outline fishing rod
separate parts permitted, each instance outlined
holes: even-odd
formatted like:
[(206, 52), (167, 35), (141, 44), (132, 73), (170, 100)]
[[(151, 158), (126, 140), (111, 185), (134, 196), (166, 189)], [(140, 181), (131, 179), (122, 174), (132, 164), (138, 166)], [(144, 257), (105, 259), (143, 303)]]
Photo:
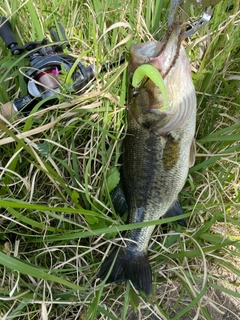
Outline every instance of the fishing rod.
[[(62, 88), (65, 88), (65, 93), (83, 93), (86, 88), (88, 83), (95, 78), (95, 68), (92, 64), (86, 67), (72, 55), (64, 53), (64, 46), (70, 54), (72, 50), (67, 40), (63, 26), (59, 23), (54, 27), (50, 27), (50, 33), (54, 42), (50, 42), (45, 38), (41, 41), (29, 42), (22, 46), (19, 46), (12, 31), (11, 25), (8, 19), (4, 17), (0, 17), (0, 36), (3, 40), (5, 44), (10, 50), (13, 56), (17, 56), (27, 52), (25, 58), (29, 58), (29, 65), (24, 69), (28, 70), (24, 74), (27, 90), (27, 94), (10, 102), (3, 104), (0, 108), (0, 112), (4, 117), (8, 118), (20, 111), (27, 114), (33, 109), (36, 104), (42, 101), (41, 107), (46, 107), (50, 98), (52, 104), (59, 102), (58, 98), (62, 91)], [(201, 4), (204, 10), (203, 15), (196, 21), (187, 25), (183, 38), (190, 37), (209, 22), (213, 15), (212, 7), (222, 0), (188, 0), (194, 4)], [(182, 4), (184, 0), (171, 0), (170, 8), (168, 18), (168, 27), (172, 24), (178, 7)], [(110, 62), (101, 66), (100, 72), (105, 72), (126, 61), (125, 54), (116, 62)], [(61, 80), (62, 74), (71, 73), (71, 81), (65, 87)]]

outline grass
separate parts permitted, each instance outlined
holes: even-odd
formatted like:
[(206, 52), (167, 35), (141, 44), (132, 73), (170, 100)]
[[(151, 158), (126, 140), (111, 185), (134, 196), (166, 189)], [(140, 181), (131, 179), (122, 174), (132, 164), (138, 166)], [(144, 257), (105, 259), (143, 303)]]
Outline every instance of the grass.
[[(127, 62), (101, 74), (100, 66), (108, 61), (118, 61), (123, 54), (127, 54), (132, 43), (159, 38), (166, 28), (169, 2), (156, 1), (128, 1), (69, 1), (67, 6), (64, 1), (0, 1), (0, 14), (9, 17), (19, 44), (42, 39), (46, 35), (50, 40), (49, 27), (60, 21), (63, 25), (75, 56), (86, 66), (92, 63), (97, 66), (96, 81), (89, 83), (85, 92), (77, 95), (62, 94), (59, 104), (41, 108), (39, 103), (29, 116), (19, 115), (0, 125), (0, 267), (0, 319), (132, 319), (135, 312), (139, 319), (195, 319), (213, 319), (209, 307), (222, 311), (226, 307), (213, 298), (216, 292), (226, 294), (227, 299), (234, 298), (240, 301), (240, 279), (239, 268), (240, 254), (239, 233), (240, 229), (239, 198), (239, 140), (240, 136), (239, 113), (240, 14), (238, 1), (223, 1), (214, 7), (214, 16), (210, 23), (196, 35), (186, 41), (186, 49), (192, 64), (193, 78), (197, 93), (198, 109), (196, 137), (197, 141), (197, 156), (195, 166), (190, 169), (189, 177), (180, 196), (189, 225), (187, 229), (182, 230), (170, 223), (165, 231), (161, 226), (164, 222), (170, 222), (172, 218), (154, 222), (143, 222), (140, 226), (157, 224), (149, 248), (150, 261), (153, 268), (153, 295), (149, 298), (137, 293), (129, 283), (106, 285), (95, 278), (103, 259), (109, 252), (112, 242), (120, 239), (119, 231), (131, 229), (135, 225), (126, 225), (115, 212), (111, 200), (110, 193), (119, 182), (121, 143), (125, 133), (125, 123), (127, 79)], [(0, 100), (2, 104), (27, 94), (22, 72), (29, 61), (22, 56), (13, 57), (0, 39)], [(183, 11), (179, 11), (180, 18), (194, 20), (200, 16), (202, 11), (186, 3)], [(233, 8), (229, 11), (225, 9), (232, 4)]]

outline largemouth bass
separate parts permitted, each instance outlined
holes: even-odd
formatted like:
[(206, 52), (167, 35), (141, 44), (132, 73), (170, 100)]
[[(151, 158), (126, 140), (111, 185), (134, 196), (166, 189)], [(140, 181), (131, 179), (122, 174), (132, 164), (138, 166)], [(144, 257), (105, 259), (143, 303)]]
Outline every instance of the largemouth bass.
[[(153, 81), (145, 77), (138, 89), (131, 88), (128, 112), (128, 128), (126, 137), (124, 141), (123, 168), (123, 185), (128, 207), (129, 224), (160, 219), (161, 217), (182, 214), (182, 209), (178, 201), (178, 195), (185, 183), (189, 168), (194, 162), (194, 140), (196, 116), (196, 95), (191, 76), (191, 66), (181, 42), (182, 29), (178, 24), (174, 24), (169, 30), (161, 42), (149, 42), (141, 44), (133, 44), (130, 50), (129, 74), (131, 79), (134, 72), (140, 65), (149, 64), (155, 67), (163, 77), (168, 99), (168, 108), (163, 108), (163, 99), (161, 90)], [(150, 227), (138, 228), (128, 231), (124, 237), (124, 247), (116, 248), (104, 262), (98, 275), (102, 279), (108, 275), (107, 283), (130, 280), (135, 287), (149, 295), (152, 287), (152, 274), (147, 253), (149, 241), (155, 226)]]

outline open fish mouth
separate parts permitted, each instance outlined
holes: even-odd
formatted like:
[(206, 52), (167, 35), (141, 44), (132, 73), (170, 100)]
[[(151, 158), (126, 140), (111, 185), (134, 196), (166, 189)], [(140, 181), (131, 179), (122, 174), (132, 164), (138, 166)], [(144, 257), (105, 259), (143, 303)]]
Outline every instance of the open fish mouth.
[(164, 78), (175, 64), (179, 56), (180, 52), (183, 31), (180, 25), (176, 23), (170, 26), (162, 40), (157, 42), (152, 41), (145, 43), (137, 44), (133, 44), (130, 49), (132, 63), (133, 73), (137, 67), (143, 64), (150, 64), (156, 67)]
[[(187, 119), (191, 117), (192, 111), (196, 98), (195, 89), (193, 85), (191, 74), (191, 65), (184, 48), (182, 44), (183, 30), (178, 23), (174, 23), (169, 28), (161, 41), (152, 41), (145, 43), (137, 44), (133, 44), (130, 50), (131, 59), (129, 65), (130, 77), (134, 75), (135, 70), (140, 66), (144, 64), (148, 64), (153, 66), (157, 69), (164, 81), (167, 105), (163, 97), (163, 93), (154, 82), (149, 79), (135, 92), (133, 91), (133, 95), (132, 103), (138, 106), (138, 108), (132, 108), (131, 112), (136, 121), (141, 125), (145, 125), (153, 131), (157, 130), (158, 134), (166, 133), (170, 130), (179, 128)], [(162, 108), (165, 104), (168, 108)], [(157, 126), (152, 124), (157, 122)], [(131, 98), (131, 90), (130, 95)]]

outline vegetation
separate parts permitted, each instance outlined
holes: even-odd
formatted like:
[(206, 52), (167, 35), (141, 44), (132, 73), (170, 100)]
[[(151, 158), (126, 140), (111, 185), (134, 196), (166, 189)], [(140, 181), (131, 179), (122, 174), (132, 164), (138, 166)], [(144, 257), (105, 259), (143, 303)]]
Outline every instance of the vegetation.
[[(96, 79), (90, 82), (82, 93), (70, 94), (64, 85), (57, 104), (41, 108), (41, 102), (37, 104), (29, 115), (19, 114), (8, 120), (0, 118), (0, 319), (7, 319), (133, 319), (133, 312), (140, 319), (213, 319), (210, 307), (221, 314), (224, 310), (223, 300), (214, 299), (215, 292), (226, 294), (224, 299), (237, 299), (239, 307), (240, 295), (240, 244), (239, 142), (240, 136), (239, 114), (240, 102), (239, 70), (240, 60), (240, 10), (238, 0), (223, 0), (214, 7), (214, 17), (205, 27), (185, 43), (188, 56), (191, 61), (198, 102), (197, 129), (197, 156), (195, 166), (190, 169), (189, 177), (181, 194), (181, 200), (188, 222), (188, 229), (182, 229), (173, 223), (161, 227), (174, 218), (142, 223), (138, 226), (158, 224), (148, 250), (154, 275), (152, 296), (148, 298), (134, 290), (129, 283), (106, 285), (95, 278), (103, 259), (107, 256), (114, 239), (119, 240), (121, 231), (136, 227), (125, 224), (126, 217), (120, 218), (114, 210), (110, 194), (119, 181), (121, 142), (125, 134), (125, 119), (128, 76), (127, 71), (127, 61), (120, 65), (120, 57), (128, 53), (130, 44), (160, 38), (166, 29), (169, 1), (148, 0), (115, 1), (11, 0), (0, 0), (0, 14), (9, 18), (19, 45), (32, 41), (42, 40), (45, 36), (50, 40), (49, 28), (59, 22), (65, 27), (73, 55), (86, 66), (93, 63), (96, 67)], [(26, 94), (26, 85), (23, 75), (29, 62), (25, 54), (13, 57), (0, 38), (0, 102), (4, 104)], [(187, 1), (177, 13), (182, 21), (195, 21), (202, 13), (202, 9), (193, 6)], [(101, 66), (109, 62), (116, 62), (116, 66), (101, 73)]]

